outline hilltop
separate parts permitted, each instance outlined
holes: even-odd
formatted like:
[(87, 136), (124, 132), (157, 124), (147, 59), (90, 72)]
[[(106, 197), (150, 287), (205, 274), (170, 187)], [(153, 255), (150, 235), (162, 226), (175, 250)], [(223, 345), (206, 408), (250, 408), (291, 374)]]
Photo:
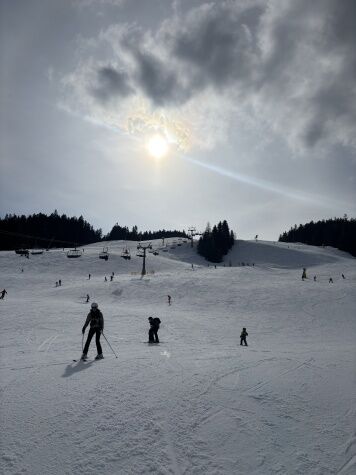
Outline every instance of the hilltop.
[[(137, 256), (137, 242), (116, 241), (86, 245), (79, 259), (67, 259), (65, 250), (55, 249), (27, 259), (9, 251), (0, 252), (1, 286), (9, 291), (1, 305), (1, 447), (0, 467), (3, 473), (86, 474), (90, 473), (141, 474), (290, 474), (352, 474), (356, 464), (355, 409), (356, 405), (354, 372), (356, 325), (354, 316), (356, 273), (355, 258), (336, 249), (285, 243), (238, 241), (220, 265), (210, 265), (179, 237), (166, 239), (164, 252), (161, 239), (151, 243), (160, 254), (147, 253), (147, 275), (141, 279), (142, 258)], [(96, 353), (94, 340), (89, 351), (90, 361), (85, 364), (73, 362), (81, 353), (81, 331), (89, 306), (85, 301), (86, 294), (99, 304), (105, 319), (105, 334), (118, 356), (117, 360), (103, 338), (104, 361), (91, 361)], [(159, 334), (162, 343), (154, 347), (147, 345), (148, 317), (158, 315), (162, 322)], [(247, 327), (249, 347), (239, 347), (239, 337), (242, 326)], [(104, 245), (108, 247), (109, 261), (98, 259)], [(120, 256), (125, 247), (131, 251), (131, 261)], [(307, 267), (308, 280), (301, 281), (302, 267)], [(167, 303), (167, 294), (172, 296), (172, 306)], [(60, 278), (63, 286), (54, 287)]]

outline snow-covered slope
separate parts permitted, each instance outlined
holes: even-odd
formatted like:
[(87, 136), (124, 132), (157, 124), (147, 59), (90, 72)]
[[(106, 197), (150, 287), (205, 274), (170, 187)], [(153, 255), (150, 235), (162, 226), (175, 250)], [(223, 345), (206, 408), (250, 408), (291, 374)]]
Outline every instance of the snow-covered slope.
[[(0, 357), (1, 399), (0, 472), (6, 474), (249, 474), (352, 474), (356, 468), (356, 386), (355, 365), (356, 317), (356, 260), (334, 249), (318, 248), (297, 244), (238, 241), (223, 264), (209, 266), (189, 245), (177, 239), (166, 240), (164, 253), (161, 240), (151, 242), (160, 255), (147, 254), (147, 276), (141, 279), (142, 258), (136, 256), (136, 243), (108, 242), (110, 257), (108, 261), (98, 259), (103, 244), (88, 245), (80, 259), (68, 259), (62, 250), (54, 250), (27, 259), (10, 252), (0, 252), (0, 286), (9, 292), (0, 302), (1, 324)], [(81, 329), (89, 308), (85, 301), (86, 293), (99, 304), (105, 319), (105, 334), (118, 356), (117, 360), (102, 337), (105, 360), (91, 361), (96, 353), (94, 340), (91, 344), (88, 363), (73, 362), (81, 353)], [(160, 331), (161, 345), (147, 345), (148, 318), (151, 314), (159, 316), (162, 322)], [(247, 327), (249, 347), (240, 347), (239, 336), (243, 326)], [(132, 259), (126, 261), (120, 257), (125, 245), (131, 249)], [(308, 280), (301, 281), (302, 266), (307, 268)], [(172, 296), (172, 305), (168, 307), (167, 294)], [(54, 287), (60, 278), (63, 286)]]

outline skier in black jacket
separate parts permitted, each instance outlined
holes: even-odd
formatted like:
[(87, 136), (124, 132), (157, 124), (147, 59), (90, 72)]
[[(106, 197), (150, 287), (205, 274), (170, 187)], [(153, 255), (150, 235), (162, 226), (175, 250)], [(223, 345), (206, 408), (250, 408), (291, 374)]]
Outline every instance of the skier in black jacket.
[(244, 326), (240, 336), (240, 345), (243, 345), (244, 342), (245, 346), (249, 346), (247, 344), (246, 338), (248, 335), (248, 334), (245, 327)]
[(160, 320), (158, 317), (152, 318), (154, 317), (149, 317), (148, 319), (150, 324), (149, 335), (149, 343), (159, 343), (158, 332), (161, 321)]
[(91, 305), (91, 309), (88, 315), (85, 323), (82, 329), (82, 334), (84, 335), (86, 327), (90, 324), (90, 327), (86, 343), (83, 352), (81, 359), (85, 361), (87, 359), (87, 355), (90, 344), (95, 333), (96, 337), (96, 345), (98, 354), (95, 359), (103, 359), (102, 348), (100, 342), (100, 336), (103, 331), (104, 327), (104, 321), (103, 316), (101, 312), (98, 307), (97, 303), (93, 302)]

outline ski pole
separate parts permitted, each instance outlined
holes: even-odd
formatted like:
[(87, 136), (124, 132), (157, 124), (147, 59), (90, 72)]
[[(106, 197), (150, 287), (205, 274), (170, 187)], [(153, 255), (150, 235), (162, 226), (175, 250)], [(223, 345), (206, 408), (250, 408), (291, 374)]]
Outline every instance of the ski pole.
[(110, 344), (106, 337), (104, 333), (102, 331), (102, 334), (108, 344), (110, 348), (114, 354), (117, 359), (118, 357)]
[(83, 352), (83, 343), (84, 337), (84, 333), (82, 333), (82, 354)]

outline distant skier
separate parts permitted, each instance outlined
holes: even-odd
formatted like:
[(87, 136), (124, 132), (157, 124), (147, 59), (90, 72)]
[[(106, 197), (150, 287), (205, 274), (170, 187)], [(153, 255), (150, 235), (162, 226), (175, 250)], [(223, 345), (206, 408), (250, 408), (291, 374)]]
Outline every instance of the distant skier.
[(333, 283), (333, 279), (331, 278), (329, 278), (329, 283)]
[(56, 281), (55, 286), (56, 287), (58, 287), (58, 281)]
[(112, 283), (113, 279), (113, 275), (110, 276), (110, 280)]
[(86, 319), (86, 321), (82, 329), (82, 334), (84, 335), (86, 327), (90, 324), (90, 328), (81, 359), (81, 360), (85, 361), (87, 359), (87, 355), (91, 341), (94, 335), (96, 336), (97, 355), (95, 359), (103, 359), (102, 348), (100, 342), (100, 336), (103, 331), (104, 327), (104, 321), (102, 313), (99, 309), (97, 303), (93, 302), (91, 305), (91, 309)]
[(90, 299), (90, 297), (88, 293), (86, 296), (86, 303), (88, 303)]
[(343, 279), (346, 279), (344, 274), (341, 274)]
[(168, 295), (167, 294), (168, 304), (171, 305), (171, 297), (172, 296)]
[(107, 277), (105, 275), (104, 281), (107, 282)]
[(60, 287), (62, 282), (62, 281), (59, 279), (58, 284)]
[(158, 317), (152, 318), (154, 317), (149, 317), (148, 319), (150, 324), (149, 335), (149, 343), (159, 343), (158, 332), (160, 325), (161, 322), (159, 318)]
[(88, 279), (89, 281), (91, 278), (91, 274), (89, 272)]
[(243, 345), (244, 342), (245, 346), (248, 346), (246, 339), (246, 338), (248, 335), (248, 334), (245, 327), (243, 327), (240, 337), (240, 345)]
[(0, 294), (0, 299), (4, 299), (4, 298), (7, 293), (6, 289), (3, 289)]
[(314, 283), (317, 279), (317, 276), (315, 274), (313, 280), (314, 278)]
[(306, 270), (306, 268), (303, 268), (302, 279), (302, 280), (307, 279)]

